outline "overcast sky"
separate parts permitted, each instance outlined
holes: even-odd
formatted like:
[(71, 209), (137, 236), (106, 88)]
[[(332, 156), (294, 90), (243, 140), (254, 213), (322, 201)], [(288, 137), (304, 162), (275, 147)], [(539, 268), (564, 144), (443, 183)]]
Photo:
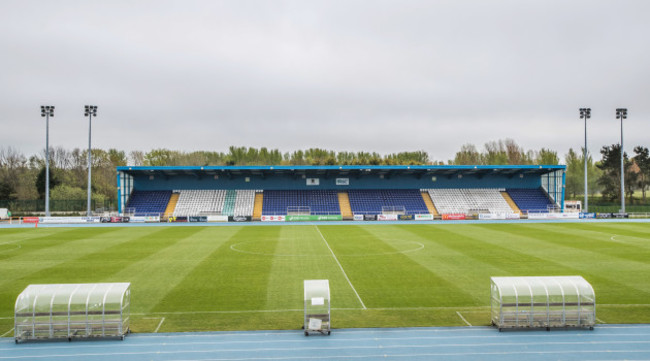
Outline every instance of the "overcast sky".
[(552, 148), (562, 156), (571, 148), (578, 149), (584, 144), (584, 127), (577, 109), (591, 106), (592, 116), (588, 127), (590, 152), (597, 153), (601, 146), (620, 142), (620, 125), (615, 118), (616, 107), (627, 107), (630, 115), (625, 124), (625, 150), (631, 153), (635, 144), (650, 147), (650, 1), (547, 0), (353, 1), (213, 1), (20, 1), (2, 0), (0, 4), (0, 147), (12, 146), (29, 156), (45, 148), (45, 121), (40, 116), (40, 105), (56, 105), (55, 117), (50, 121), (50, 146), (87, 148), (88, 119), (83, 116), (84, 104), (98, 105), (98, 116), (93, 121), (93, 147), (148, 151), (155, 148), (226, 151), (230, 145), (278, 148), (283, 152), (314, 147), (343, 151), (374, 151), (384, 153), (425, 149), (433, 160), (450, 160), (463, 143), (472, 143), (482, 148), (486, 141), (511, 138), (527, 149)]

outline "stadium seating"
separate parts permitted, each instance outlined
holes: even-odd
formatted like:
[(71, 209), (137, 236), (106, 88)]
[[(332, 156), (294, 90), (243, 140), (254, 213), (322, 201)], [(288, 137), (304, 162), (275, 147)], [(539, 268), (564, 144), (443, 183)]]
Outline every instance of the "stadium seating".
[(234, 190), (227, 190), (225, 196), (225, 198), (222, 213), (224, 215), (233, 216), (234, 212), (235, 204), (237, 196), (237, 192)]
[(500, 189), (482, 188), (473, 189), (467, 188), (443, 188), (439, 189), (427, 189), (435, 206), (439, 213), (444, 214), (455, 214), (453, 213), (467, 214), (473, 211), (479, 212), (500, 213), (512, 213), (513, 211), (501, 194)]
[(420, 192), (418, 189), (385, 189), (383, 190), (349, 190), (348, 194), (353, 214), (381, 214), (386, 207), (404, 208), (405, 214), (430, 214)]
[(134, 216), (160, 215), (164, 213), (172, 193), (171, 191), (136, 191), (134, 190), (130, 197), (127, 205), (127, 209), (134, 209)]
[(507, 192), (518, 207), (522, 212), (533, 213), (548, 212), (554, 205), (542, 188), (538, 188), (536, 189), (507, 189)]
[(179, 190), (179, 197), (174, 212), (174, 216), (192, 216), (214, 214), (222, 214), (226, 191), (224, 190)]
[[(394, 189), (372, 190), (349, 190), (343, 193), (348, 197), (350, 209), (353, 214), (380, 214), (385, 213), (430, 214), (432, 208), (443, 214), (459, 213), (468, 214), (473, 212), (510, 213), (514, 212), (513, 207), (508, 203), (507, 198), (524, 213), (539, 212), (547, 212), (554, 205), (542, 188), (532, 189), (510, 189), (484, 188), (480, 189), (458, 188), (446, 189)], [(309, 213), (315, 215), (341, 214), (339, 190), (272, 190), (263, 192), (259, 190), (216, 190), (174, 190), (174, 197), (179, 197), (174, 208), (173, 216), (192, 216), (216, 214), (231, 216), (254, 216), (257, 196), (261, 205), (261, 215), (286, 215), (294, 211), (298, 214)], [(172, 191), (133, 191), (127, 206), (136, 215), (163, 215), (171, 200)], [(428, 197), (432, 199), (433, 207), (425, 202)]]
[(270, 190), (272, 191), (264, 191), (263, 206), (262, 215), (286, 215), (288, 207), (309, 207), (310, 214), (317, 215), (340, 214), (340, 210), (337, 191), (333, 190), (322, 190), (306, 191), (302, 190), (286, 191)]
[(236, 200), (234, 205), (234, 209), (233, 216), (252, 216), (254, 207), (255, 196), (256, 190), (236, 190)]

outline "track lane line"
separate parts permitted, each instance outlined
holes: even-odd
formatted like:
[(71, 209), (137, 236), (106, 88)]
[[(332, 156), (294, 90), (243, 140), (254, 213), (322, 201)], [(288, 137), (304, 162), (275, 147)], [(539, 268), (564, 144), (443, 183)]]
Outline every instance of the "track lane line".
[[(650, 343), (646, 341), (625, 341), (593, 342), (586, 341), (582, 342), (536, 342), (520, 343), (516, 342), (494, 343), (474, 343), (470, 344), (462, 343), (438, 345), (425, 344), (417, 345), (409, 344), (393, 345), (337, 346), (293, 347), (289, 346), (252, 348), (222, 348), (188, 349), (167, 350), (147, 349), (141, 351), (121, 352), (98, 352), (66, 353), (34, 355), (0, 356), (0, 359), (43, 359), (59, 358), (108, 356), (163, 355), (176, 355), (181, 354), (190, 355), (209, 354), (217, 352), (225, 353), (276, 352), (313, 352), (339, 350), (349, 351), (354, 350), (371, 350), (384, 349), (388, 350), (411, 349), (437, 349), (453, 347), (462, 348), (473, 347), (477, 348), (494, 347), (501, 348), (511, 346), (534, 346), (538, 347), (559, 346), (592, 346), (596, 344), (609, 344), (621, 347), (621, 349), (613, 349), (606, 351), (612, 353), (648, 353), (650, 349), (641, 349), (631, 350), (624, 346), (633, 344), (640, 345), (646, 345)], [(563, 348), (557, 349), (537, 351), (533, 350), (493, 351), (474, 352), (470, 351), (464, 352), (429, 352), (425, 355), (513, 355), (536, 354), (559, 354), (563, 355), (574, 354), (600, 353), (604, 351), (589, 349), (569, 350)], [(275, 359), (274, 357), (268, 358), (250, 358), (245, 356), (241, 358), (224, 358), (236, 360)], [(336, 355), (324, 355), (316, 357), (326, 359)], [(418, 356), (418, 353), (409, 353), (404, 356)], [(279, 359), (287, 359), (286, 355), (277, 357)]]

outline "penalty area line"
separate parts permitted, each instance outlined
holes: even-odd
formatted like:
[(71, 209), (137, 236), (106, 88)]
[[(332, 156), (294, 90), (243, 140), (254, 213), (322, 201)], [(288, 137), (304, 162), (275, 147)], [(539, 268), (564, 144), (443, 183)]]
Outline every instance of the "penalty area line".
[(160, 321), (157, 326), (153, 332), (154, 333), (158, 333), (158, 332), (162, 325), (165, 320), (165, 317), (147, 317), (143, 317), (143, 319), (158, 319), (160, 318)]
[(162, 317), (158, 325), (154, 331), (154, 333), (158, 333), (158, 332), (162, 325), (165, 320), (165, 317)]
[(456, 313), (468, 326), (472, 326), (462, 315), (459, 311), (456, 311)]
[(0, 336), (0, 337), (4, 337), (9, 334), (15, 329), (13, 328), (11, 329)]
[(334, 259), (338, 265), (348, 283), (351, 287), (358, 299), (361, 305), (364, 310), (367, 309), (365, 305), (357, 291), (353, 285), (350, 280), (338, 259), (325, 238), (318, 227), (319, 226), (315, 226), (316, 229), (322, 239), (331, 253)]

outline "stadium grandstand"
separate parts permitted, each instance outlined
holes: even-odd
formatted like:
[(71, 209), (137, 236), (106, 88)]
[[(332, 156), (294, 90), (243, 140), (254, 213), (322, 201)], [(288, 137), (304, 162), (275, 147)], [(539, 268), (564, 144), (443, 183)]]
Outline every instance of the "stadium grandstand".
[(540, 166), (517, 166), (215, 166), (193, 167), (118, 167), (118, 184), (119, 212), (126, 215), (172, 217), (213, 216), (245, 217), (256, 221), (266, 216), (317, 215), (338, 216), (342, 219), (351, 219), (364, 216), (397, 215), (401, 216), (432, 215), (437, 218), (445, 215), (510, 214), (523, 214), (561, 211), (564, 206), (564, 182), (565, 166), (558, 165)]

